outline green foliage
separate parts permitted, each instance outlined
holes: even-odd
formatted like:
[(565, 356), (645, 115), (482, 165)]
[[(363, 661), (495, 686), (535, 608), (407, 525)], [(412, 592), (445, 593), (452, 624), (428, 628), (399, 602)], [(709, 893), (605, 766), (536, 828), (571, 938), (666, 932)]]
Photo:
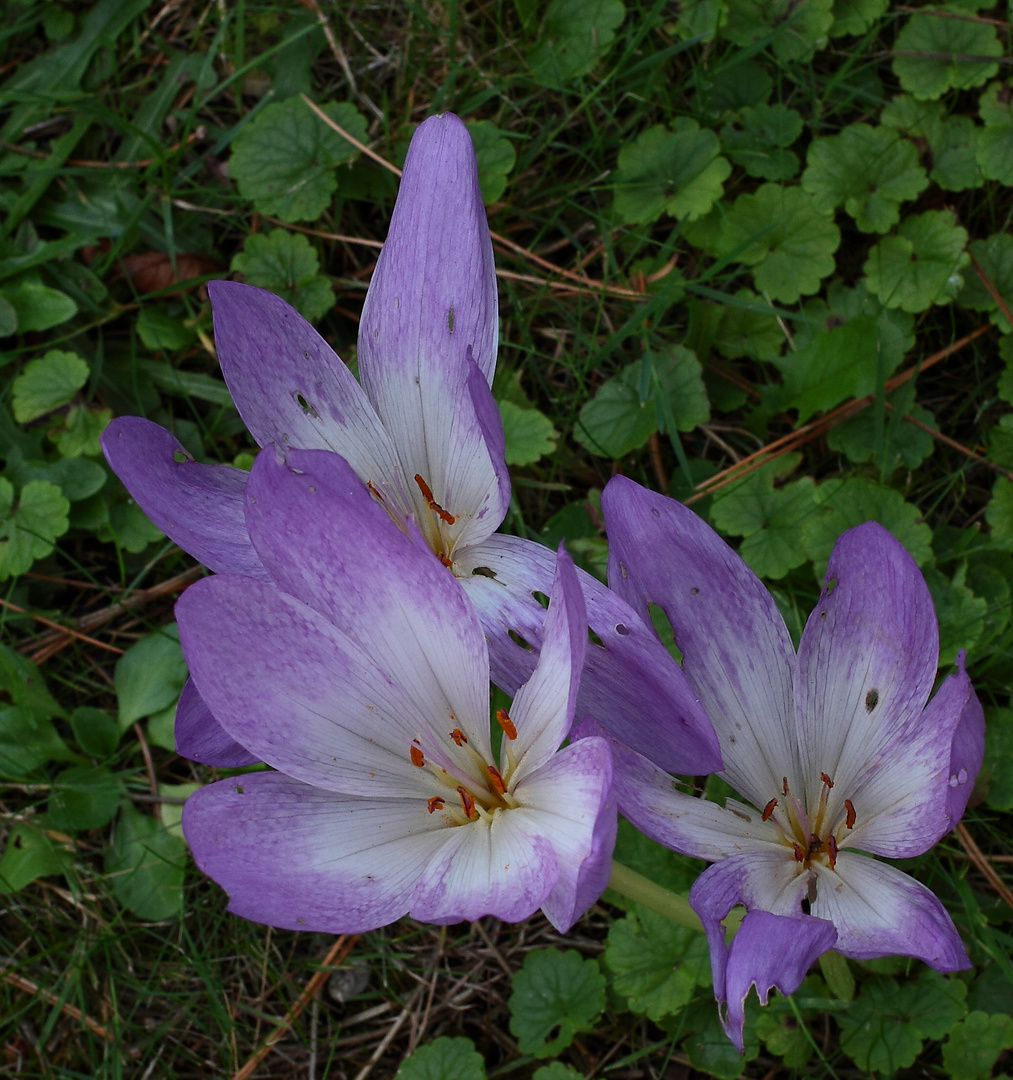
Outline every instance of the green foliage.
[(182, 887), (186, 847), (181, 839), (168, 833), (159, 820), (142, 813), (126, 802), (117, 820), (110, 845), (106, 852), (105, 867), (108, 883), (119, 901), (142, 919), (161, 920), (175, 917), (182, 909), (183, 896)]
[(831, 36), (858, 35), (866, 33), (875, 22), (879, 18), (888, 10), (889, 0), (835, 0), (833, 8), (834, 21), (830, 31)]
[(55, 779), (48, 807), (48, 817), (54, 828), (66, 832), (99, 828), (109, 823), (115, 815), (125, 790), (122, 779), (104, 767), (73, 765), (61, 772)]
[(988, 523), (991, 527), (991, 537), (993, 542), (1003, 550), (1013, 551), (1013, 483), (1005, 477), (999, 477), (994, 485), (991, 498), (986, 507), (985, 516)]
[(987, 179), (994, 179), (1007, 186), (1013, 185), (1013, 112), (1010, 87), (994, 82), (983, 93), (980, 100), (980, 114), (985, 126), (978, 139), (976, 156), (982, 175)]
[(995, 810), (1006, 811), (1013, 809), (1013, 709), (995, 707), (986, 710), (985, 754), (979, 783), (984, 792), (987, 804)]
[[(982, 240), (972, 242), (969, 247), (982, 272), (1003, 298), (1013, 298), (1013, 236), (1002, 232)], [(1005, 334), (1009, 334), (1013, 329), (992, 294), (976, 271), (972, 270), (965, 275), (965, 284), (958, 296), (958, 301), (962, 306), (976, 310), (989, 312), (993, 323)]]
[(146, 347), (154, 351), (167, 351), (172, 352), (184, 348), (192, 342), (195, 334), (182, 318), (172, 316), (161, 307), (152, 306), (143, 308), (139, 314), (136, 324), (137, 333)]
[(509, 175), (516, 163), (516, 152), (511, 142), (503, 136), (499, 128), (489, 121), (469, 122), (467, 126), (475, 148), (480, 187), (484, 204), (488, 205), (497, 201), (504, 193)]
[(114, 672), (114, 680), (118, 703), (118, 725), (121, 732), (138, 720), (166, 708), (178, 698), (187, 674), (178, 639), (178, 630), (173, 623), (158, 632), (144, 637), (129, 648), (117, 662)]
[(827, 443), (830, 448), (844, 454), (853, 463), (860, 464), (876, 459), (878, 442), (882, 439), (882, 466), (884, 475), (889, 476), (896, 468), (915, 469), (933, 453), (935, 443), (932, 434), (903, 419), (908, 416), (931, 428), (936, 427), (932, 414), (921, 406), (909, 404), (913, 396), (913, 384), (909, 383), (885, 397), (891, 409), (882, 428), (878, 428), (873, 409), (865, 409), (832, 428), (827, 435)]
[(528, 55), (528, 63), (534, 80), (545, 87), (557, 87), (574, 78), (589, 73), (607, 51), (625, 17), (625, 8), (621, 0), (551, 0), (546, 10), (540, 36)]
[(961, 649), (971, 651), (984, 630), (984, 619), (989, 606), (985, 599), (977, 596), (966, 586), (967, 566), (964, 562), (949, 581), (938, 569), (930, 567), (924, 571), (932, 596), (940, 628), (940, 653), (939, 662), (941, 667), (954, 663), (957, 652)]
[(792, 145), (802, 132), (803, 122), (801, 114), (781, 104), (761, 105), (743, 108), (735, 119), (721, 129), (721, 142), (732, 161), (743, 168), (749, 175), (772, 181), (788, 180), (798, 172), (799, 160), (796, 154), (786, 148)]
[(752, 268), (756, 288), (772, 300), (793, 303), (801, 296), (817, 293), (821, 280), (834, 271), (833, 255), (840, 241), (840, 233), (830, 213), (819, 210), (814, 199), (798, 187), (786, 188), (769, 182), (761, 186), (755, 193), (740, 195), (725, 218), (717, 241), (717, 252), (722, 256), (740, 261)]
[(24, 706), (0, 707), (0, 777), (19, 778), (26, 776), (48, 762), (73, 760), (75, 756), (58, 734), (50, 718), (45, 714)]
[(23, 333), (44, 331), (67, 322), (77, 314), (78, 306), (70, 296), (41, 282), (36, 274), (30, 274), (0, 286), (0, 298), (4, 302), (5, 324), (0, 337), (16, 332)]
[(103, 759), (110, 757), (115, 750), (120, 738), (119, 725), (103, 710), (81, 705), (71, 713), (69, 720), (75, 740), (84, 752), (97, 758)]
[(38, 878), (60, 873), (72, 862), (66, 851), (39, 826), (28, 822), (19, 822), (10, 829), (0, 861), (0, 894), (10, 894), (20, 890)]
[(656, 220), (663, 213), (681, 219), (695, 220), (708, 212), (723, 192), (723, 183), (731, 171), (728, 161), (719, 155), (720, 143), (715, 133), (700, 128), (694, 120), (679, 117), (669, 129), (657, 124), (642, 132), (635, 142), (620, 150), (615, 179), (615, 203), (617, 214), (626, 221), (640, 224)]
[(678, 926), (663, 916), (639, 907), (620, 920), (615, 921), (610, 929), (604, 959), (606, 966), (613, 974), (612, 988), (625, 997), (631, 1010), (654, 1021), (676, 1014), (692, 999), (696, 987), (710, 985), (710, 962), (705, 938), (697, 932)]
[(499, 408), (504, 429), (505, 443), (505, 459), (508, 465), (526, 465), (534, 462), (555, 448), (557, 433), (548, 417), (537, 409), (521, 407), (510, 401), (500, 401)]
[(312, 321), (324, 315), (333, 305), (334, 299), (329, 280), (319, 273), (319, 260), (305, 235), (278, 229), (266, 234), (255, 234), (247, 237), (242, 252), (235, 255), (232, 261), (232, 270), (243, 275), (249, 284), (270, 290), (289, 302), (305, 317)]
[(441, 1036), (428, 1045), (420, 1047), (404, 1060), (398, 1070), (395, 1080), (485, 1080), (486, 1072), (482, 1057), (476, 1052), (473, 1042), (467, 1038), (456, 1038)]
[(982, 85), (996, 74), (999, 66), (986, 58), (1002, 56), (1003, 48), (993, 27), (985, 23), (956, 19), (928, 13), (915, 13), (897, 35), (894, 47), (893, 69), (903, 89), (922, 101), (937, 99), (950, 89), (971, 89)]
[(988, 1080), (993, 1066), (1002, 1051), (1013, 1048), (1013, 1018), (1004, 1014), (989, 1015), (979, 1010), (970, 1013), (952, 1028), (943, 1047), (943, 1065), (948, 1075), (954, 1080)]
[(843, 205), (861, 231), (886, 233), (899, 219), (899, 203), (915, 198), (930, 183), (919, 163), (914, 144), (900, 138), (892, 128), (855, 124), (842, 130), (839, 135), (814, 140), (810, 145), (807, 156), (808, 165), (802, 177), (802, 187), (813, 196), (818, 209), (830, 210)]
[[(358, 153), (355, 147), (315, 115), (301, 98), (293, 97), (284, 101), (268, 104), (235, 136), (230, 159), (230, 175), (238, 184), (241, 195), (252, 202), (261, 213), (290, 222), (318, 219), (339, 186), (338, 166), (355, 158)], [(331, 103), (322, 108), (326, 115), (361, 143), (368, 139), (366, 121), (350, 103)]]
[(824, 47), (833, 21), (833, 0), (728, 0), (728, 17), (724, 36), (741, 47), (761, 43), (769, 45), (778, 61), (803, 61), (809, 59), (816, 49)]
[(715, 349), (725, 357), (732, 359), (746, 356), (762, 360), (771, 360), (778, 356), (785, 343), (784, 332), (766, 303), (749, 290), (741, 289), (729, 298), (729, 303), (719, 304), (710, 301), (690, 300), (688, 304), (689, 325), (685, 345), (699, 357), (706, 358), (711, 349)]
[(49, 554), (55, 546), (55, 541), (65, 533), (69, 526), (68, 512), (70, 504), (56, 485), (43, 481), (33, 480), (24, 485), (16, 496), (14, 486), (5, 478), (0, 476), (0, 581), (23, 573), (30, 569), (35, 560)]
[(885, 306), (915, 313), (923, 311), (932, 305), (949, 303), (965, 284), (960, 272), (970, 261), (965, 249), (968, 237), (965, 230), (953, 222), (953, 216), (948, 210), (927, 212), (904, 220), (895, 234), (880, 241), (872, 248), (864, 267), (866, 286)]
[(555, 1056), (568, 1046), (576, 1035), (591, 1028), (593, 1022), (604, 1007), (604, 980), (594, 959), (582, 959), (576, 951), (545, 948), (528, 951), (523, 966), (514, 975), (510, 1000), (510, 1030), (517, 1038), (520, 1051), (540, 1058)]
[(19, 423), (28, 423), (68, 403), (87, 381), (90, 373), (87, 363), (76, 354), (57, 350), (50, 350), (41, 358), (29, 362), (14, 381), (12, 407), (15, 418)]

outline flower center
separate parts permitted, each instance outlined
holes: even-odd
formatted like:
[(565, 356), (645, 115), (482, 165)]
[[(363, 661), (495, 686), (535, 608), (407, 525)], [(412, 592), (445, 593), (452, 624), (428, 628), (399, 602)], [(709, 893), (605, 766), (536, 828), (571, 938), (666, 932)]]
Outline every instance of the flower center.
[(496, 718), (504, 733), (506, 766), (503, 772), (474, 749), (467, 736), (460, 728), (454, 727), (446, 736), (447, 742), (432, 746), (427, 757), (420, 739), (414, 740), (409, 748), (410, 761), (414, 766), (428, 770), (446, 791), (428, 798), (426, 808), (429, 815), (440, 811), (448, 825), (457, 826), (480, 820), (490, 822), (497, 811), (516, 807), (520, 804), (510, 791), (518, 763), (509, 745), (517, 736), (516, 728), (505, 709), (497, 709)]
[(856, 823), (856, 811), (851, 799), (846, 799), (839, 803), (829, 795), (835, 784), (825, 772), (820, 772), (821, 785), (819, 797), (815, 807), (810, 808), (806, 802), (792, 795), (789, 788), (787, 777), (783, 777), (781, 794), (771, 799), (762, 811), (762, 820), (774, 823), (779, 842), (791, 848), (799, 872), (810, 869), (815, 862), (832, 869), (835, 865), (840, 845)]
[(421, 495), (422, 506), (408, 493), (403, 493), (403, 497), (396, 496), (390, 484), (382, 483), (383, 492), (370, 481), (366, 481), (366, 486), (375, 500), (379, 502), (402, 531), (407, 531), (405, 517), (413, 516), (424, 539), (436, 556), (448, 569), (452, 567), (452, 553), (456, 538), (449, 530), (459, 519), (437, 502), (429, 485), (421, 474), (415, 474), (414, 481)]

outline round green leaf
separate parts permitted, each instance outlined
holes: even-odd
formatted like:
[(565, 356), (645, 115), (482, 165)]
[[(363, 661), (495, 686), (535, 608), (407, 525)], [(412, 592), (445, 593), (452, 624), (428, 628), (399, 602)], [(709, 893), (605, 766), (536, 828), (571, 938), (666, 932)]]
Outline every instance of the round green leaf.
[(896, 131), (888, 127), (873, 128), (865, 124), (854, 124), (842, 130), (839, 135), (814, 140), (810, 145), (807, 156), (807, 167), (802, 177), (802, 187), (813, 196), (819, 209), (830, 210), (843, 205), (860, 230), (867, 232), (887, 232), (899, 219), (899, 204), (914, 198), (928, 185), (928, 176), (918, 163), (918, 154), (913, 144), (900, 138)]
[(47, 330), (71, 319), (79, 311), (76, 302), (68, 295), (34, 280), (22, 280), (16, 283), (5, 284), (2, 289), (3, 297), (14, 311), (16, 318), (16, 328), (19, 333)]
[(947, 191), (958, 191), (979, 186), (984, 181), (976, 159), (980, 130), (969, 117), (960, 115), (950, 116), (941, 101), (919, 101), (909, 95), (904, 94), (896, 97), (884, 107), (880, 122), (913, 139), (922, 140), (928, 144), (932, 163), (929, 177)]
[(880, 241), (872, 248), (864, 265), (865, 285), (888, 308), (899, 308), (912, 313), (921, 312), (933, 305), (949, 303), (965, 284), (960, 272), (971, 260), (965, 249), (968, 237), (966, 231), (954, 223), (951, 211), (931, 211), (905, 219), (895, 234)]
[(973, 1011), (952, 1029), (942, 1051), (944, 1069), (951, 1080), (987, 1080), (992, 1074), (992, 1068), (1002, 1051), (1013, 1048), (1013, 1018), (1001, 1013), (990, 1015), (981, 1011)]
[(85, 456), (95, 457), (101, 454), (100, 435), (112, 420), (112, 410), (103, 408), (90, 409), (83, 405), (73, 405), (68, 411), (63, 425), (47, 432), (47, 437), (54, 442), (63, 459), (73, 459)]
[(950, 89), (964, 90), (980, 86), (996, 74), (999, 65), (985, 58), (1002, 56), (1003, 48), (994, 28), (987, 24), (926, 13), (915, 13), (900, 31), (894, 45), (893, 69), (903, 89), (922, 100), (937, 99)]
[[(260, 212), (290, 222), (318, 219), (338, 186), (336, 166), (352, 160), (358, 153), (355, 147), (323, 122), (299, 96), (281, 102), (268, 104), (235, 137), (229, 164), (230, 175), (238, 184), (241, 196), (252, 201)], [(323, 112), (362, 143), (368, 138), (366, 120), (350, 103), (333, 103), (323, 107)]]
[(306, 318), (312, 321), (318, 319), (333, 306), (334, 299), (329, 280), (318, 274), (319, 262), (316, 253), (304, 235), (277, 229), (269, 233), (253, 234), (246, 238), (243, 251), (232, 258), (231, 269), (243, 275), (249, 284), (270, 290), (289, 302)]
[(723, 221), (717, 244), (718, 253), (730, 259), (736, 259), (752, 267), (756, 288), (772, 300), (793, 303), (801, 296), (816, 293), (822, 280), (834, 271), (834, 254), (840, 242), (840, 233), (829, 212), (820, 210), (811, 196), (798, 187), (787, 188), (774, 184), (764, 184), (755, 193), (740, 195)]
[(0, 894), (8, 894), (19, 890), (38, 878), (62, 872), (71, 865), (72, 859), (69, 854), (55, 844), (42, 829), (26, 822), (21, 822), (13, 825), (7, 837), (7, 842), (0, 860)]
[(833, 11), (834, 21), (830, 31), (831, 36), (858, 35), (866, 33), (870, 28), (888, 9), (889, 0), (835, 0)]
[(989, 708), (986, 712), (985, 751), (981, 777), (986, 802), (993, 810), (1006, 811), (1013, 809), (1013, 709), (1003, 708)]
[(1013, 186), (1013, 106), (1010, 87), (995, 83), (988, 87), (980, 101), (980, 112), (986, 128), (979, 133), (977, 145), (977, 161), (984, 178), (997, 180), (1007, 186)]
[(721, 143), (734, 163), (742, 167), (749, 175), (773, 181), (789, 179), (798, 172), (799, 162), (797, 155), (787, 149), (801, 134), (803, 123), (801, 114), (781, 104), (761, 105), (742, 109), (738, 118), (721, 129)]
[(104, 767), (97, 767), (76, 765), (62, 771), (55, 779), (48, 806), (48, 816), (54, 827), (65, 832), (102, 827), (112, 820), (116, 813), (125, 790), (123, 781)]
[(105, 860), (106, 875), (113, 892), (122, 904), (143, 920), (164, 920), (178, 915), (182, 909), (182, 888), (186, 850), (185, 841), (168, 833), (159, 821), (138, 811), (130, 804), (125, 803), (119, 816)]
[(169, 624), (160, 631), (137, 641), (119, 659), (114, 670), (114, 681), (119, 707), (118, 725), (121, 732), (137, 720), (166, 708), (178, 698), (187, 675), (186, 667), (179, 644), (176, 624)]
[(0, 708), (0, 776), (15, 779), (23, 777), (48, 762), (74, 760), (75, 756), (56, 732), (51, 720), (33, 709), (22, 706)]
[(749, 46), (758, 43), (768, 44), (779, 61), (800, 61), (809, 59), (816, 50), (824, 47), (833, 21), (833, 0), (728, 0), (728, 17), (723, 36), (739, 46)]
[(546, 10), (541, 37), (527, 56), (534, 80), (545, 87), (558, 87), (568, 80), (589, 73), (615, 39), (615, 31), (625, 19), (625, 8), (621, 0), (551, 0)]
[(486, 1074), (484, 1062), (470, 1038), (441, 1036), (429, 1044), (418, 1048), (403, 1061), (394, 1080), (485, 1080)]
[(115, 752), (120, 736), (119, 726), (105, 711), (93, 707), (81, 706), (71, 713), (69, 720), (77, 744), (88, 754), (98, 758), (107, 758)]
[(0, 476), (0, 581), (26, 572), (37, 559), (49, 554), (54, 548), (56, 540), (69, 529), (68, 513), (70, 504), (56, 485), (43, 481), (31, 481), (23, 486), (16, 500), (13, 487), (9, 481)]
[(627, 367), (620, 375), (608, 380), (601, 385), (593, 398), (582, 407), (574, 431), (574, 438), (593, 453), (616, 459), (642, 446), (657, 428), (655, 406), (650, 394), (642, 398), (638, 388), (640, 363)]
[(30, 361), (14, 381), (12, 388), (12, 409), (16, 420), (20, 423), (27, 423), (68, 403), (87, 381), (90, 371), (88, 364), (77, 354), (58, 350), (50, 350), (43, 357)]
[(478, 170), (479, 182), (483, 201), (487, 206), (499, 199), (505, 190), (507, 179), (516, 162), (516, 152), (510, 140), (504, 138), (499, 128), (490, 121), (468, 122), (467, 127), (474, 145)]
[(576, 1034), (590, 1029), (605, 1004), (604, 991), (605, 981), (594, 959), (582, 959), (576, 950), (535, 949), (527, 954), (522, 968), (514, 974), (510, 1000), (510, 1029), (517, 1039), (520, 1052), (540, 1058), (557, 1055), (570, 1044)]
[[(1003, 298), (1008, 298), (1008, 304), (1013, 304), (1013, 236), (1002, 231), (984, 240), (973, 241), (970, 245), (970, 250), (985, 276)], [(1013, 329), (978, 273), (973, 269), (965, 275), (965, 283), (957, 298), (959, 304), (970, 309), (989, 312), (993, 322), (1004, 334), (1009, 334)]]
[(719, 156), (720, 144), (716, 135), (687, 118), (677, 118), (670, 129), (656, 124), (640, 134), (635, 143), (620, 150), (615, 178), (615, 203), (617, 212), (624, 220), (634, 223), (644, 223), (655, 220), (664, 213), (676, 218), (694, 220), (707, 213), (723, 193), (723, 182), (732, 170), (727, 160)]
[(510, 401), (500, 401), (499, 408), (505, 436), (505, 460), (508, 465), (524, 465), (532, 463), (555, 448), (557, 434), (549, 418), (537, 409), (522, 408)]

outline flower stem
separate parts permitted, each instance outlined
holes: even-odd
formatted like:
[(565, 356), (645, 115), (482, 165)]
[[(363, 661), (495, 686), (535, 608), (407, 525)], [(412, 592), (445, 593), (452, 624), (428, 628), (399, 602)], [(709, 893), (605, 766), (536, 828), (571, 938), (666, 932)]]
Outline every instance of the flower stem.
[(618, 862), (613, 860), (609, 887), (627, 898), (668, 918), (677, 924), (698, 931), (703, 929), (699, 918), (690, 906), (686, 898), (655, 883), (642, 875)]

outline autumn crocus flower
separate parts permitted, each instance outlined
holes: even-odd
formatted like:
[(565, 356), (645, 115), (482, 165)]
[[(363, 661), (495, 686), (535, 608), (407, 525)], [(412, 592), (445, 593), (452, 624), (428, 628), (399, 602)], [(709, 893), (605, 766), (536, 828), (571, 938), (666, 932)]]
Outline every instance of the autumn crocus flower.
[[(669, 774), (646, 757), (615, 744), (616, 791), (620, 808), (643, 832), (675, 850), (713, 862), (694, 884), (689, 897), (709, 936), (715, 994), (726, 1005), (725, 1030), (742, 1049), (743, 1002), (752, 984), (764, 1002), (771, 987), (793, 993), (813, 959), (830, 948), (858, 961), (895, 953), (915, 957), (944, 972), (966, 968), (969, 962), (953, 923), (936, 897), (916, 879), (862, 853), (903, 859), (923, 853), (957, 822), (965, 806), (983, 755), (983, 714), (963, 666), (963, 656), (929, 703), (938, 660), (938, 628), (926, 583), (902, 545), (877, 523), (867, 522), (841, 535), (829, 561), (824, 589), (803, 631), (797, 654), (771, 595), (738, 556), (690, 509), (618, 476), (607, 486), (602, 501), (610, 542), (609, 583), (642, 612), (653, 601), (670, 619), (687, 679), (707, 709), (720, 739), (725, 779), (744, 799), (720, 805), (680, 792)], [(748, 911), (729, 947), (720, 920), (739, 903)]]
[(609, 750), (603, 739), (584, 740), (559, 749), (570, 728), (586, 639), (584, 601), (566, 552), (559, 554), (538, 664), (507, 710), (495, 714), (502, 742), (495, 753), (490, 735), (488, 652), (480, 624), (464, 593), (429, 552), (398, 529), (341, 457), (317, 451), (290, 451), (282, 462), (271, 447), (257, 457), (244, 496), (248, 532), (265, 572), (265, 581), (223, 572), (189, 587), (176, 606), (181, 643), (196, 689), (231, 737), (275, 770), (244, 775), (201, 788), (184, 807), (183, 829), (198, 866), (229, 891), (231, 911), (255, 921), (289, 928), (353, 933), (387, 924), (405, 914), (442, 924), (491, 914), (514, 922), (540, 909), (563, 931), (599, 896), (607, 878), (615, 827)]
[[(219, 362), (237, 408), (258, 444), (333, 451), (343, 457), (396, 525), (430, 549), (469, 594), (489, 640), (493, 680), (511, 694), (530, 677), (542, 642), (544, 610), (539, 600), (551, 589), (556, 558), (548, 548), (520, 537), (496, 535), (511, 497), (498, 409), (490, 391), (497, 349), (497, 293), (492, 251), (470, 136), (458, 117), (445, 114), (425, 120), (412, 139), (388, 236), (368, 289), (360, 323), (357, 358), (361, 385), (317, 332), (285, 302), (263, 290), (227, 281), (209, 282)], [(590, 624), (599, 641), (589, 651), (578, 711), (600, 717), (618, 737), (641, 750), (650, 747), (667, 768), (694, 773), (708, 772), (719, 765), (716, 740), (703, 711), (667, 652), (630, 606), (588, 575), (580, 573)], [(246, 532), (242, 503), (246, 474), (229, 467), (198, 464), (169, 433), (145, 419), (116, 419), (103, 434), (103, 451), (137, 502), (169, 537), (213, 570), (263, 576), (259, 556)], [(224, 734), (192, 685), (186, 686), (177, 715), (176, 741), (180, 752), (210, 765), (242, 764), (250, 756)]]

